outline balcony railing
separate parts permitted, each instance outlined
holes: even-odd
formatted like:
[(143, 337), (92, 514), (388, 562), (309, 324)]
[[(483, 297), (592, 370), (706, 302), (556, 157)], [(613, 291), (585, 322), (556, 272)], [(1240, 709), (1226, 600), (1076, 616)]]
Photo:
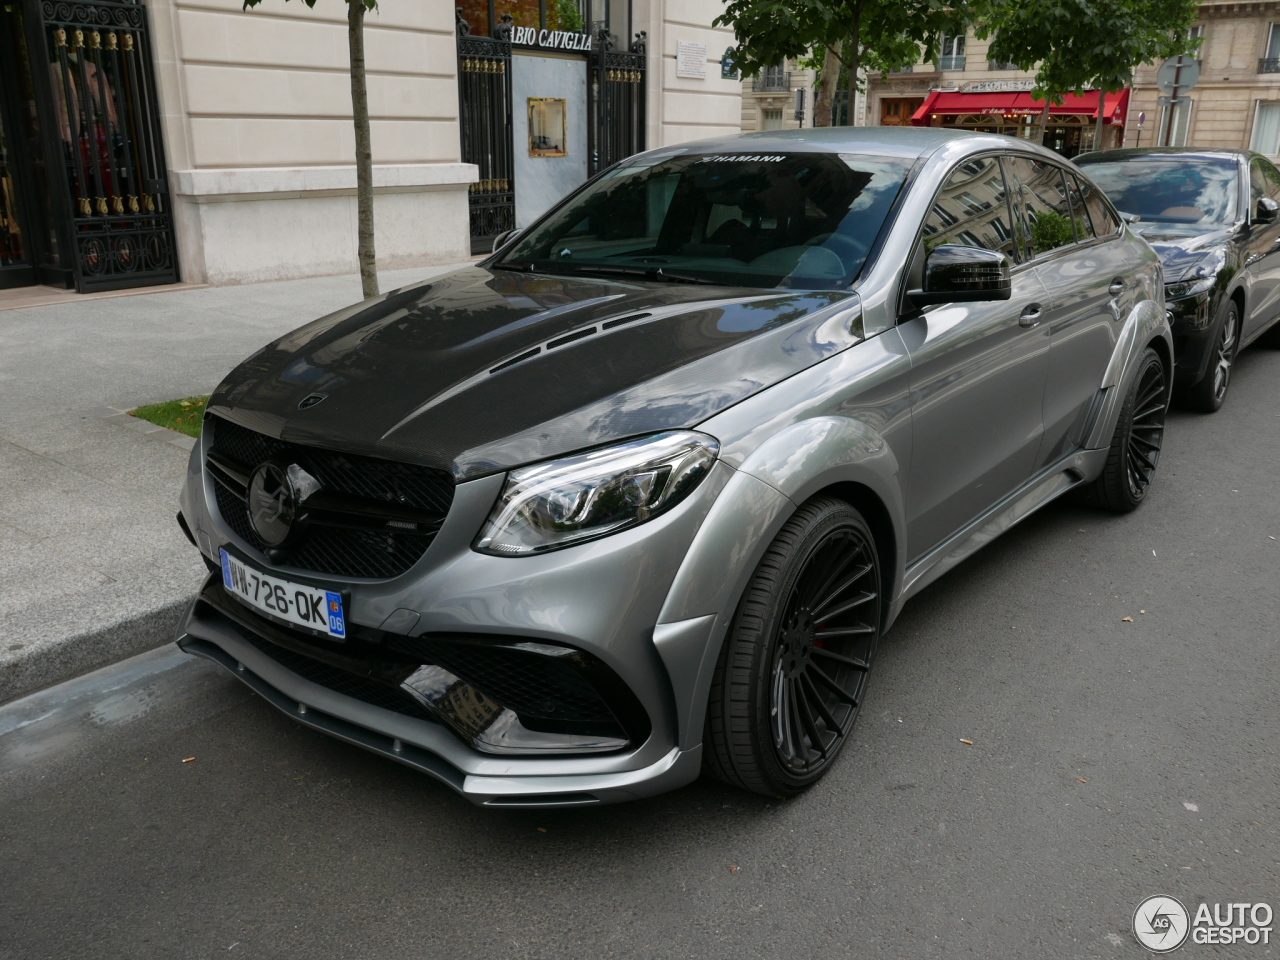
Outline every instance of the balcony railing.
[(1258, 73), (1280, 73), (1280, 58), (1263, 58), (1258, 61)]
[(1004, 71), (1017, 70), (1019, 69), (1016, 64), (1006, 62), (992, 61), (988, 61), (988, 71)]
[(938, 60), (937, 65), (939, 71), (961, 71), (965, 69), (966, 57), (962, 53), (961, 55), (941, 56)]
[(771, 73), (755, 77), (752, 81), (752, 92), (788, 92), (791, 88), (791, 71), (781, 73)]

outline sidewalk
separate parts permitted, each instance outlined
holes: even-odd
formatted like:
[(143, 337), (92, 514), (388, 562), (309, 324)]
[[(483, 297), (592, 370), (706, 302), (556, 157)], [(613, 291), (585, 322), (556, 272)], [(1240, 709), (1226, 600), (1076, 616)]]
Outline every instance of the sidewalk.
[[(240, 286), (192, 289), (0, 311), (0, 703), (170, 640), (178, 614), (203, 577), (205, 567), (175, 523), (178, 494), (192, 440), (120, 414), (142, 404), (209, 392), (234, 365), (272, 338), (361, 298), (357, 275)], [(385, 291), (464, 265), (382, 272), (380, 284)]]

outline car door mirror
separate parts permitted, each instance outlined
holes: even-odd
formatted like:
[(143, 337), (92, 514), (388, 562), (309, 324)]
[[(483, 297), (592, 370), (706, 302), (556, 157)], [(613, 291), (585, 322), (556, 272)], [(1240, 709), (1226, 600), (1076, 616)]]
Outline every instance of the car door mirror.
[(509, 230), (497, 236), (493, 242), (492, 251), (495, 252), (512, 240), (516, 238), (521, 231), (518, 228)]
[(908, 291), (908, 296), (916, 306), (944, 303), (1006, 300), (1011, 297), (1010, 261), (1003, 253), (982, 248), (952, 244), (942, 244), (929, 251), (924, 265), (922, 288)]
[(1269, 224), (1275, 222), (1280, 212), (1280, 203), (1269, 197), (1262, 197), (1258, 201), (1252, 224)]

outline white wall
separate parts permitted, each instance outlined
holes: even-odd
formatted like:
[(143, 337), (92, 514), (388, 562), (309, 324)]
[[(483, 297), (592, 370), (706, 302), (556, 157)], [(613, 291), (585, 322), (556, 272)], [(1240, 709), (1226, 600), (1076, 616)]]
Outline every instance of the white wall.
[[(648, 29), (648, 61), (650, 110), (649, 145), (655, 147), (739, 133), (741, 121), (741, 88), (738, 80), (721, 79), (721, 58), (726, 48), (734, 45), (733, 31), (728, 28), (711, 28), (710, 23), (725, 10), (722, 0), (650, 0), (637, 3), (633, 16), (638, 29)], [(704, 80), (676, 77), (677, 45), (680, 41), (706, 43), (708, 54), (707, 75)]]
[[(355, 271), (354, 137), (351, 116), (345, 2), (324, 0), (311, 10), (300, 0), (268, 0), (250, 12), (241, 10), (241, 0), (150, 0), (183, 280), (231, 283)], [(436, 0), (381, 0), (378, 11), (367, 14), (365, 33), (375, 181), (378, 261), (385, 268), (465, 259), (469, 253), (466, 207), (467, 184), (476, 178), (474, 166), (460, 164), (453, 5)]]

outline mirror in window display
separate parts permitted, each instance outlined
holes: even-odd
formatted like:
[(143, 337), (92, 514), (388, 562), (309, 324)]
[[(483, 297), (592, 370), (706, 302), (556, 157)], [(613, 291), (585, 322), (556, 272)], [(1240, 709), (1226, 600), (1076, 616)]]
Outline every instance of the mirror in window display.
[(636, 160), (606, 173), (530, 229), (498, 266), (550, 274), (617, 275), (762, 287), (841, 288), (858, 277), (905, 179), (910, 164), (891, 158), (804, 152), (792, 154), (684, 155)]
[(1021, 232), (1023, 252), (1029, 260), (1040, 257), (1060, 247), (1074, 243), (1076, 239), (1062, 167), (1045, 161), (1038, 161), (1023, 157), (1014, 157), (1007, 160), (1009, 173), (1020, 185), (1020, 198), (1016, 206), (1016, 229)]
[(1191, 228), (1190, 235), (1233, 223), (1239, 216), (1237, 209), (1237, 164), (1232, 160), (1145, 159), (1087, 163), (1087, 173), (1122, 213), (1139, 217), (1141, 221)]
[(997, 159), (983, 158), (962, 165), (948, 178), (933, 205), (923, 227), (926, 249), (931, 250), (945, 244), (972, 246), (1003, 253), (1012, 260), (1016, 259), (1013, 233), (1009, 219), (1005, 182)]

